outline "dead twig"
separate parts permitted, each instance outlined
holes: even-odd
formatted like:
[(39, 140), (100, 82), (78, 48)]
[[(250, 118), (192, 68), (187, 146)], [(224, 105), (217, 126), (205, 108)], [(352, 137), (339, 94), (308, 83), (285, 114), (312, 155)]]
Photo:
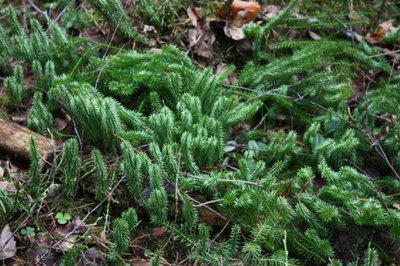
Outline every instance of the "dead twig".
[(194, 205), (194, 207), (199, 208), (197, 207), (201, 207), (211, 204), (218, 203), (224, 201), (224, 199), (215, 199), (217, 200), (213, 200), (205, 202), (200, 204)]
[(38, 12), (43, 15), (46, 19), (47, 22), (49, 23), (51, 19), (50, 18), (47, 12), (42, 10), (37, 6), (34, 4), (32, 0), (28, 0), (30, 5)]

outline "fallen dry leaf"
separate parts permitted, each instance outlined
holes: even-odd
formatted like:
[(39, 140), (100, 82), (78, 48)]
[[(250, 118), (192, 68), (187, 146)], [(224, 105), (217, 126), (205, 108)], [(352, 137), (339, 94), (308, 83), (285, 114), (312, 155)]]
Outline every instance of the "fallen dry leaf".
[(58, 260), (50, 250), (46, 248), (32, 248), (28, 250), (27, 255), (28, 259), (31, 264), (29, 265), (56, 265), (56, 264)]
[(83, 234), (87, 232), (90, 228), (84, 221), (83, 223), (79, 216), (76, 216), (72, 222), (72, 223), (76, 229), (75, 228), (75, 233), (79, 234)]
[(55, 244), (55, 248), (60, 250), (64, 252), (71, 250), (74, 246), (79, 234), (82, 234), (86, 232), (89, 228), (85, 223), (81, 223), (81, 219), (77, 215), (72, 222), (68, 222), (66, 225), (57, 227), (52, 233), (53, 235), (65, 238), (62, 242), (56, 245)]
[(6, 224), (3, 229), (1, 234), (0, 241), (0, 260), (4, 260), (10, 258), (14, 256), (16, 252), (16, 243), (14, 239), (13, 233), (12, 233), (8, 224)]
[(251, 2), (235, 0), (233, 2), (231, 6), (231, 10), (233, 15), (233, 20), (240, 20), (241, 26), (255, 20), (260, 12), (261, 8), (261, 6), (256, 2)]
[(74, 226), (72, 222), (69, 222), (65, 225), (59, 226), (51, 233), (54, 235), (60, 237), (64, 237), (70, 233), (74, 228)]
[(379, 25), (383, 31), (384, 30), (386, 32), (392, 31), (393, 27), (393, 25), (392, 21), (386, 21), (384, 22)]
[(202, 57), (209, 59), (213, 59), (213, 52), (212, 47), (215, 40), (215, 36), (214, 35), (210, 28), (209, 22), (207, 18), (203, 13), (200, 8), (189, 7), (187, 10), (188, 15), (192, 22), (195, 28), (189, 30), (189, 43), (191, 48), (194, 48), (194, 53)]
[(166, 233), (167, 231), (164, 227), (160, 227), (158, 228), (154, 228), (153, 231), (153, 236), (157, 238), (160, 237)]
[(255, 20), (255, 17), (253, 20), (253, 12), (248, 10), (242, 10), (238, 12), (236, 16), (234, 16), (233, 21), (232, 19), (231, 24), (237, 27), (242, 27), (242, 26), (251, 22)]
[(225, 35), (230, 38), (234, 40), (241, 40), (246, 38), (245, 34), (242, 28), (236, 26), (229, 22), (228, 21), (225, 25), (224, 30)]
[(64, 237), (72, 233), (73, 231), (73, 234), (83, 234), (89, 230), (90, 228), (86, 223), (82, 222), (82, 221), (79, 216), (76, 216), (72, 222), (69, 222), (65, 225), (60, 226), (56, 228), (53, 232), (53, 234), (57, 236)]
[(189, 7), (188, 9), (187, 7), (187, 13), (190, 20), (194, 27), (197, 27), (198, 25), (198, 21), (199, 17), (198, 13), (202, 11), (198, 8)]
[(365, 38), (373, 44), (378, 43), (382, 43), (384, 38), (386, 34), (396, 30), (398, 29), (394, 27), (392, 22), (390, 21), (385, 21), (379, 25), (380, 27), (380, 29), (375, 33), (371, 35), (369, 33)]
[(77, 235), (70, 235), (63, 241), (57, 245), (53, 246), (57, 249), (61, 250), (62, 252), (66, 252), (72, 249), (73, 248), (78, 237)]
[[(232, 14), (232, 20), (227, 20), (224, 28), (224, 32), (226, 36), (234, 40), (242, 40), (246, 38), (242, 28), (245, 25), (256, 20), (257, 17), (260, 12), (261, 8), (259, 4), (255, 2), (250, 2), (240, 1), (234, 0), (230, 7)], [(222, 6), (218, 14), (219, 18), (226, 19), (226, 6)]]
[(28, 250), (27, 255), (28, 258), (31, 263), (32, 261), (32, 265), (55, 265), (57, 261), (57, 259), (52, 251), (50, 247), (51, 243), (51, 242), (46, 234), (42, 232), (40, 232), (36, 234), (35, 241), (34, 241), (36, 245)]
[(313, 40), (320, 40), (321, 38), (318, 34), (310, 30), (308, 32), (310, 36)]
[(400, 204), (396, 203), (394, 203), (393, 206), (395, 208), (399, 210), (400, 210)]

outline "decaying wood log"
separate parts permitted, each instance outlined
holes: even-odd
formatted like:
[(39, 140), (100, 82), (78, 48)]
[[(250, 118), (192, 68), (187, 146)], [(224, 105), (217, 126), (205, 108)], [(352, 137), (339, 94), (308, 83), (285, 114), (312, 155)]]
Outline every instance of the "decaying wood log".
[(48, 156), (52, 154), (54, 145), (50, 139), (32, 131), (27, 128), (20, 125), (14, 122), (8, 121), (0, 118), (0, 151), (6, 153), (24, 160), (30, 161), (30, 146), (31, 138), (34, 139), (38, 150), (41, 156), (44, 161)]

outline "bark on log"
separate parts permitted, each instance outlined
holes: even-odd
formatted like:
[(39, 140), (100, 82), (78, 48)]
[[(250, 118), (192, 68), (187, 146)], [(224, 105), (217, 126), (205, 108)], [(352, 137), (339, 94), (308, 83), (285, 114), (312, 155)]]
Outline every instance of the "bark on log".
[(54, 145), (50, 139), (32, 131), (27, 128), (20, 125), (14, 122), (8, 121), (0, 118), (0, 151), (1, 151), (19, 158), (25, 160), (30, 161), (30, 142), (32, 137), (34, 139), (38, 150), (41, 155), (41, 158), (44, 160), (52, 153)]

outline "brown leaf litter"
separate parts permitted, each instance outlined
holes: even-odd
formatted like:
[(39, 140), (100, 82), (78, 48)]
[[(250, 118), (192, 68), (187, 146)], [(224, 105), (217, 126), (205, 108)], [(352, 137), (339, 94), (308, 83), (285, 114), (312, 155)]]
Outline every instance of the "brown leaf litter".
[(212, 47), (215, 40), (215, 36), (210, 27), (209, 19), (205, 16), (200, 8), (190, 7), (187, 10), (188, 15), (192, 23), (195, 28), (189, 29), (189, 43), (195, 54), (202, 57), (209, 59), (213, 59), (213, 51)]

